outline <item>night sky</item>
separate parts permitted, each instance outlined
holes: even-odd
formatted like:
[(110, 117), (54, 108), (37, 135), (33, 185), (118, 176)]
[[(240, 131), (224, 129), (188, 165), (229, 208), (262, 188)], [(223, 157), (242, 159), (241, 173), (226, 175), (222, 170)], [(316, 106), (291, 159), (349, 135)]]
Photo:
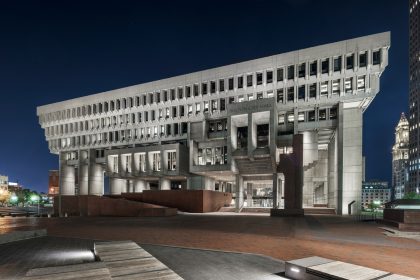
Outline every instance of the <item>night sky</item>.
[(46, 192), (48, 187), (48, 169), (58, 169), (58, 157), (50, 154), (36, 115), (37, 106), (104, 91), (266, 56), (379, 32), (390, 31), (392, 40), (388, 67), (381, 77), (381, 91), (364, 115), (364, 154), (366, 158), (366, 179), (378, 179), (391, 181), (391, 150), (394, 139), (394, 128), (402, 112), (407, 110), (408, 98), (408, 0), (380, 0), (324, 1), (320, 0), (256, 1), (125, 1), (0, 1), (0, 174), (8, 175), (10, 181), (18, 181), (26, 187)]

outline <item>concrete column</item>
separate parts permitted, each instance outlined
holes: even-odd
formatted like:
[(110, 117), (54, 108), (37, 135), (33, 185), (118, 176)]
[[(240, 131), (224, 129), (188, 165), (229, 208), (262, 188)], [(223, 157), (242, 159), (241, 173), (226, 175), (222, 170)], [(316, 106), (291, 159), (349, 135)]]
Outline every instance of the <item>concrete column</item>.
[(60, 181), (60, 194), (63, 195), (75, 195), (75, 167), (66, 165), (68, 164), (61, 164)]
[(79, 163), (79, 194), (82, 195), (88, 195), (89, 193), (89, 189), (88, 174), (89, 166), (85, 164), (83, 164), (83, 165)]
[(171, 181), (165, 178), (161, 177), (159, 180), (159, 190), (170, 190), (171, 188)]
[(335, 134), (335, 136), (331, 139), (329, 144), (328, 145), (328, 207), (333, 208), (337, 208), (337, 153), (337, 134)]
[(147, 188), (147, 184), (146, 181), (137, 179), (133, 181), (134, 185), (134, 192), (136, 193), (140, 193)]
[(133, 193), (134, 191), (134, 184), (133, 180), (127, 180), (127, 192), (129, 193)]
[(303, 207), (312, 207), (314, 200), (314, 171), (317, 164), (318, 158), (318, 135), (316, 131), (307, 131), (302, 133), (303, 135), (303, 158), (304, 180), (302, 199)]
[(96, 195), (100, 196), (104, 194), (104, 167), (100, 164), (95, 163), (91, 163), (90, 165), (89, 172), (89, 195)]
[(122, 193), (120, 192), (125, 192), (126, 186), (126, 181), (125, 179), (115, 178), (111, 178), (109, 179), (110, 185), (110, 194), (113, 195), (119, 195)]
[(252, 197), (253, 199), (252, 187), (252, 183), (247, 183), (247, 207), (253, 207), (253, 201)]
[(237, 174), (236, 177), (236, 197), (235, 204), (236, 210), (238, 210), (243, 206), (244, 200), (244, 193), (243, 178), (241, 175)]
[(279, 202), (279, 194), (278, 196), (279, 190), (279, 181), (277, 173), (274, 173), (273, 176), (273, 208), (278, 208)]
[(251, 158), (253, 158), (253, 153), (254, 151), (257, 147), (257, 126), (255, 122), (255, 120), (252, 113), (249, 113), (248, 116), (248, 131), (247, 148), (248, 156)]
[(349, 214), (348, 205), (353, 202), (350, 208), (352, 214), (358, 213), (361, 209), (361, 196), (362, 174), (362, 131), (363, 119), (362, 110), (359, 108), (344, 108), (344, 104), (340, 102), (339, 109), (338, 140), (338, 203), (337, 212), (344, 215)]
[(315, 204), (328, 204), (328, 151), (325, 149), (318, 151), (318, 160), (316, 165), (314, 168), (314, 189), (315, 187), (314, 194), (315, 194), (314, 201)]
[(202, 189), (206, 190), (210, 190), (214, 191), (215, 189), (215, 181), (214, 179), (209, 177), (203, 176), (202, 179)]

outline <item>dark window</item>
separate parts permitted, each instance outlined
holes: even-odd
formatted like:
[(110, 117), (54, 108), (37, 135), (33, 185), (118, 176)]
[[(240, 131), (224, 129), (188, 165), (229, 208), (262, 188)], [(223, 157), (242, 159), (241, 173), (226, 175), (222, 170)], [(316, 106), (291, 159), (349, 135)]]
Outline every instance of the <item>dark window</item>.
[(219, 92), (223, 92), (224, 90), (224, 80), (222, 79), (220, 80), (219, 81)]
[(233, 78), (229, 78), (228, 81), (228, 88), (229, 90), (233, 90), (234, 88), (234, 79)]
[(160, 93), (158, 92), (155, 93), (156, 97), (156, 101), (158, 104), (161, 100), (160, 97)]
[(321, 64), (321, 73), (324, 74), (328, 73), (329, 71), (329, 59), (326, 59), (322, 61)]
[(317, 61), (313, 61), (310, 65), (310, 75), (312, 76), (317, 75)]
[(334, 71), (336, 72), (341, 70), (342, 64), (342, 57), (340, 56), (341, 57), (334, 58)]
[(243, 76), (239, 76), (241, 77), (238, 77), (238, 88), (243, 88)]
[(308, 121), (311, 122), (315, 121), (315, 111), (313, 110), (311, 111), (309, 111), (308, 114)]
[(301, 86), (299, 86), (298, 91), (298, 99), (300, 100), (304, 100), (305, 98), (305, 86), (303, 85)]
[(194, 94), (194, 96), (198, 96), (199, 94), (199, 88), (198, 84), (194, 84), (193, 88)]
[(253, 85), (253, 78), (252, 73), (251, 75), (247, 75), (247, 87), (252, 87)]
[(207, 83), (202, 83), (202, 94), (205, 95), (207, 94)]
[(191, 97), (191, 87), (190, 86), (186, 86), (186, 96), (187, 98)]
[(146, 105), (147, 104), (147, 100), (145, 99), (147, 99), (146, 95), (143, 95), (143, 105)]
[(283, 68), (278, 68), (277, 71), (277, 79), (278, 83), (279, 81), (283, 81), (284, 79), (284, 72)]
[(283, 89), (278, 89), (277, 92), (277, 102), (282, 103), (284, 103), (284, 93)]
[(295, 76), (294, 69), (295, 68), (294, 65), (290, 65), (292, 66), (288, 66), (287, 74), (287, 78), (290, 80), (294, 79), (294, 74)]
[(215, 93), (216, 91), (216, 82), (215, 81), (211, 81), (210, 84), (210, 93)]
[(257, 94), (257, 100), (262, 99), (263, 99), (263, 94), (264, 93), (260, 92), (258, 93)]
[(155, 119), (155, 112), (153, 109), (151, 112), (151, 120), (154, 121)]
[(374, 51), (372, 55), (372, 61), (373, 65), (377, 65), (380, 64), (381, 60), (381, 54), (380, 50), (376, 50), (378, 51)]
[(359, 54), (359, 67), (366, 67), (367, 63), (367, 52), (366, 52)]
[(184, 88), (180, 87), (178, 89), (178, 98), (181, 99), (183, 98), (183, 89)]
[(172, 101), (176, 99), (175, 89), (172, 89), (170, 90), (171, 94), (171, 99)]
[(151, 93), (150, 92), (149, 97), (150, 103), (148, 104), (152, 104), (154, 101), (153, 94)]
[(257, 80), (257, 85), (262, 85), (263, 81), (263, 75), (262, 73), (258, 73), (256, 74)]
[(148, 112), (146, 110), (145, 115), (145, 121), (147, 122), (149, 120), (148, 116)]
[(271, 71), (267, 71), (266, 74), (266, 82), (267, 84), (272, 83), (273, 79), (273, 72)]
[(326, 109), (320, 109), (319, 112), (319, 120), (326, 120)]
[(293, 102), (294, 100), (294, 87), (289, 87), (287, 90), (287, 101), (289, 102)]
[(235, 103), (235, 101), (234, 97), (229, 97), (229, 104), (231, 104)]
[(163, 98), (164, 102), (168, 101), (168, 95), (166, 90), (164, 91), (163, 92)]
[(309, 87), (309, 98), (316, 98), (316, 91), (317, 93), (316, 83), (312, 84)]
[(307, 64), (303, 63), (299, 65), (298, 72), (298, 77), (301, 78), (305, 77), (306, 71), (306, 65)]
[(221, 100), (220, 98), (220, 111), (225, 111), (226, 107), (226, 101), (223, 97)]
[(350, 54), (352, 55), (348, 55), (346, 58), (346, 69), (353, 69), (354, 65), (354, 54)]
[(183, 105), (180, 105), (179, 108), (180, 115), (182, 118), (185, 114), (185, 109)]
[(330, 114), (329, 118), (332, 120), (337, 119), (337, 108), (335, 107), (331, 108), (330, 109)]

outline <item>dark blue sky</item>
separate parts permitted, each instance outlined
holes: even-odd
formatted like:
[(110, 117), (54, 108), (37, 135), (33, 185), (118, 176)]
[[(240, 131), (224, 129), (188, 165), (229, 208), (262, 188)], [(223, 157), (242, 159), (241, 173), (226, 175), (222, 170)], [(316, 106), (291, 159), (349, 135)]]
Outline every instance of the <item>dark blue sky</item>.
[(0, 174), (8, 174), (11, 181), (18, 181), (28, 187), (47, 192), (48, 170), (58, 168), (58, 158), (50, 154), (36, 115), (36, 106), (154, 80), (293, 50), (384, 31), (391, 31), (392, 42), (390, 52), (389, 66), (381, 77), (381, 91), (364, 115), (364, 149), (367, 179), (377, 178), (391, 181), (391, 149), (394, 138), (394, 127), (398, 120), (401, 112), (406, 110), (408, 99), (408, 0), (375, 0), (329, 1), (325, 0), (233, 1), (76, 1), (0, 1)]

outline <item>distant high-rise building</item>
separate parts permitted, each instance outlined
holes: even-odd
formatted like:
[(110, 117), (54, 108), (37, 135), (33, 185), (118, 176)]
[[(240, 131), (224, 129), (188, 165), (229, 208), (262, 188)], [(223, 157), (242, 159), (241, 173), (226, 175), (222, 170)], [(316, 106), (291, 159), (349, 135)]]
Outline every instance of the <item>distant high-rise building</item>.
[(408, 181), (408, 162), (409, 140), (409, 124), (403, 112), (395, 129), (395, 143), (392, 150), (392, 195), (394, 199), (399, 199), (403, 197), (405, 193), (406, 186)]
[(388, 182), (384, 181), (377, 181), (373, 180), (375, 181), (362, 182), (362, 208), (368, 208), (373, 203), (380, 207), (391, 200), (391, 189), (388, 185)]
[(420, 127), (420, 48), (420, 6), (417, 0), (409, 0), (409, 181), (405, 192), (415, 192), (420, 193), (420, 139), (419, 135)]

